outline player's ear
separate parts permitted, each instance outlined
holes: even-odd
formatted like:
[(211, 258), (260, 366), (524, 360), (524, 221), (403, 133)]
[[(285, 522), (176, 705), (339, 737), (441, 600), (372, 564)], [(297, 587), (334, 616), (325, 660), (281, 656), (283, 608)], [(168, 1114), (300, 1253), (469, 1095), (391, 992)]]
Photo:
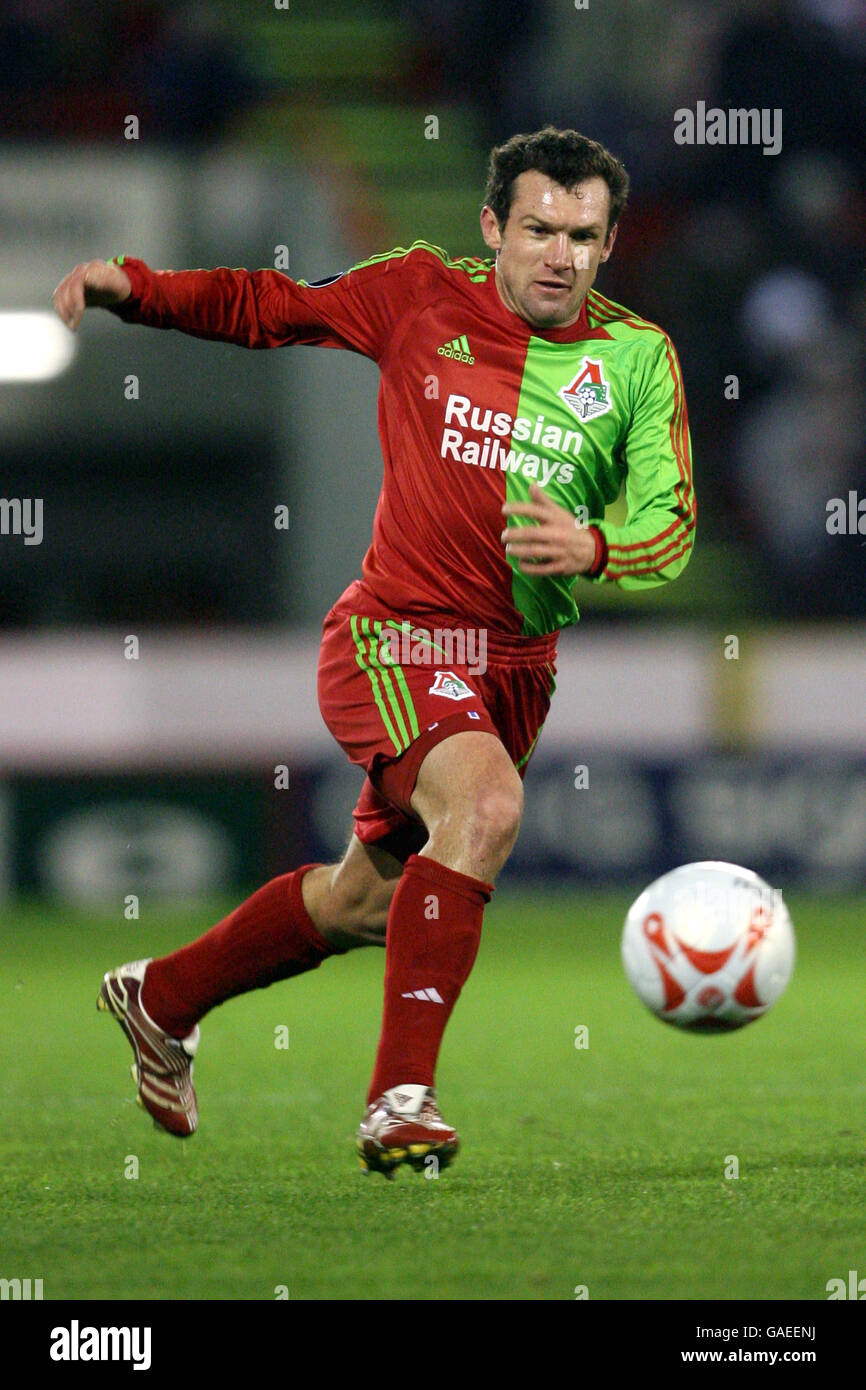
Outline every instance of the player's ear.
[(600, 257), (600, 262), (604, 262), (608, 260), (612, 252), (619, 224), (615, 224), (608, 236), (603, 250)]
[(480, 220), (482, 236), (486, 244), (497, 253), (501, 247), (501, 235), (498, 222), (495, 214), (489, 206), (485, 205), (481, 210)]

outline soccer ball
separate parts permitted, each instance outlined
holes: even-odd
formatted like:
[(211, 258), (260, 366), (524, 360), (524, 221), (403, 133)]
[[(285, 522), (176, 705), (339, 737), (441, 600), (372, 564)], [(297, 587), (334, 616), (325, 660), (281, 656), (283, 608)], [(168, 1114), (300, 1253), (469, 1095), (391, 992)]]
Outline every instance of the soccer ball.
[(792, 925), (781, 895), (751, 870), (723, 862), (709, 861), (684, 865), (657, 879), (637, 898), (626, 918), (622, 941), (622, 957), (626, 975), (641, 1001), (661, 1020), (694, 1032), (734, 1031), (763, 1015), (782, 993), (790, 980), (795, 960), (795, 940)]

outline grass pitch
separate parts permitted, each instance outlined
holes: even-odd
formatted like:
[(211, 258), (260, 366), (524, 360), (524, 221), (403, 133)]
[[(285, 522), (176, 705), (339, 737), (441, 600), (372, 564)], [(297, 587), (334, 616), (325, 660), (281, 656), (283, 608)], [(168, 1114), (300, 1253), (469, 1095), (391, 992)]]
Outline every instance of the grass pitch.
[(464, 1149), (453, 1168), (432, 1179), (402, 1170), (392, 1182), (358, 1171), (351, 1137), (361, 1114), (378, 1032), (384, 952), (370, 950), (331, 960), (314, 973), (232, 1001), (206, 1018), (195, 1072), (202, 1119), (196, 1137), (179, 1142), (157, 1131), (134, 1102), (130, 1049), (117, 1023), (94, 1008), (102, 972), (123, 961), (170, 950), (216, 921), (225, 905), (128, 921), (76, 917), (36, 905), (0, 916), (2, 996), (0, 1276), (43, 1279), (45, 1299), (374, 1299), (571, 1300), (582, 1286), (592, 1300), (826, 1299), (826, 1281), (856, 1268), (865, 1273), (863, 1117), (866, 1087), (864, 902), (795, 898), (788, 902), (798, 936), (798, 961), (791, 987), (767, 1017), (734, 1035), (685, 1036), (653, 1019), (632, 996), (619, 965), (619, 934), (629, 895), (528, 893), (503, 885), (487, 912), (480, 956), (446, 1035), (437, 1081), (443, 1113), (460, 1131)]

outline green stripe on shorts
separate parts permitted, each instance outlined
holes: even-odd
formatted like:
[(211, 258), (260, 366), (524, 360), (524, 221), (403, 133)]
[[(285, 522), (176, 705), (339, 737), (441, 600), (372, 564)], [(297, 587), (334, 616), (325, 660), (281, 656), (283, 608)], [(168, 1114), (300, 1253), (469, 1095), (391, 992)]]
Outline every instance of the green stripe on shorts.
[(365, 644), (358, 630), (358, 619), (356, 615), (351, 616), (351, 629), (356, 648), (356, 661), (362, 671), (366, 673), (370, 681), (374, 699), (383, 721), (385, 727), (398, 755), (405, 750), (396, 733), (388, 713), (383, 697), (378, 676), (375, 671), (367, 664), (365, 649)]
[[(397, 754), (403, 754), (420, 732), (416, 711), (402, 667), (398, 664), (383, 664), (379, 654), (383, 622), (354, 614), (351, 619), (351, 626), (356, 648), (356, 661), (369, 678), (373, 695), (385, 727)], [(399, 690), (403, 702), (402, 707), (397, 691)]]
[(528, 750), (525, 754), (519, 761), (515, 763), (515, 767), (518, 771), (525, 766), (532, 754), (541, 732), (540, 726)]
[[(417, 716), (402, 666), (398, 664), (384, 668), (378, 663), (378, 648), (376, 660), (378, 668), (383, 671), (383, 679), (387, 681), (390, 689), (389, 673), (394, 672), (400, 691), (403, 697), (404, 704), (409, 721), (413, 739), (418, 738), (420, 733)], [(381, 639), (383, 623), (378, 620), (374, 625), (377, 636), (377, 641)]]
[(402, 742), (400, 748), (401, 752), (408, 748), (410, 741), (402, 711), (398, 702), (390, 674), (392, 668), (382, 664), (377, 653), (381, 639), (381, 622), (373, 622), (371, 631), (371, 620), (363, 617), (362, 626), (364, 633), (368, 638), (368, 659), (371, 669), (379, 675), (385, 696), (389, 703), (391, 713), (398, 727)]

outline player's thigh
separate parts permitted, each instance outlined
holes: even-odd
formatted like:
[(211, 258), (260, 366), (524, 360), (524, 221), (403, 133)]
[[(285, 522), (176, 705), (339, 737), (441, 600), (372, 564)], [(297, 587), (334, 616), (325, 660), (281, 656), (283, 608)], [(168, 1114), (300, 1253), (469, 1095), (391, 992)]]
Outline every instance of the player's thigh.
[(410, 805), (429, 830), (430, 838), (423, 852), (461, 872), (481, 877), (492, 877), (499, 871), (516, 838), (523, 807), (522, 780), (501, 740), (491, 733), (480, 732), (459, 732), (432, 747), (421, 765)]
[(383, 944), (391, 900), (403, 870), (406, 854), (395, 839), (365, 845), (354, 833), (344, 856), (337, 864), (322, 866), (307, 873), (303, 881), (304, 902), (318, 929), (335, 946), (342, 950), (363, 944)]

